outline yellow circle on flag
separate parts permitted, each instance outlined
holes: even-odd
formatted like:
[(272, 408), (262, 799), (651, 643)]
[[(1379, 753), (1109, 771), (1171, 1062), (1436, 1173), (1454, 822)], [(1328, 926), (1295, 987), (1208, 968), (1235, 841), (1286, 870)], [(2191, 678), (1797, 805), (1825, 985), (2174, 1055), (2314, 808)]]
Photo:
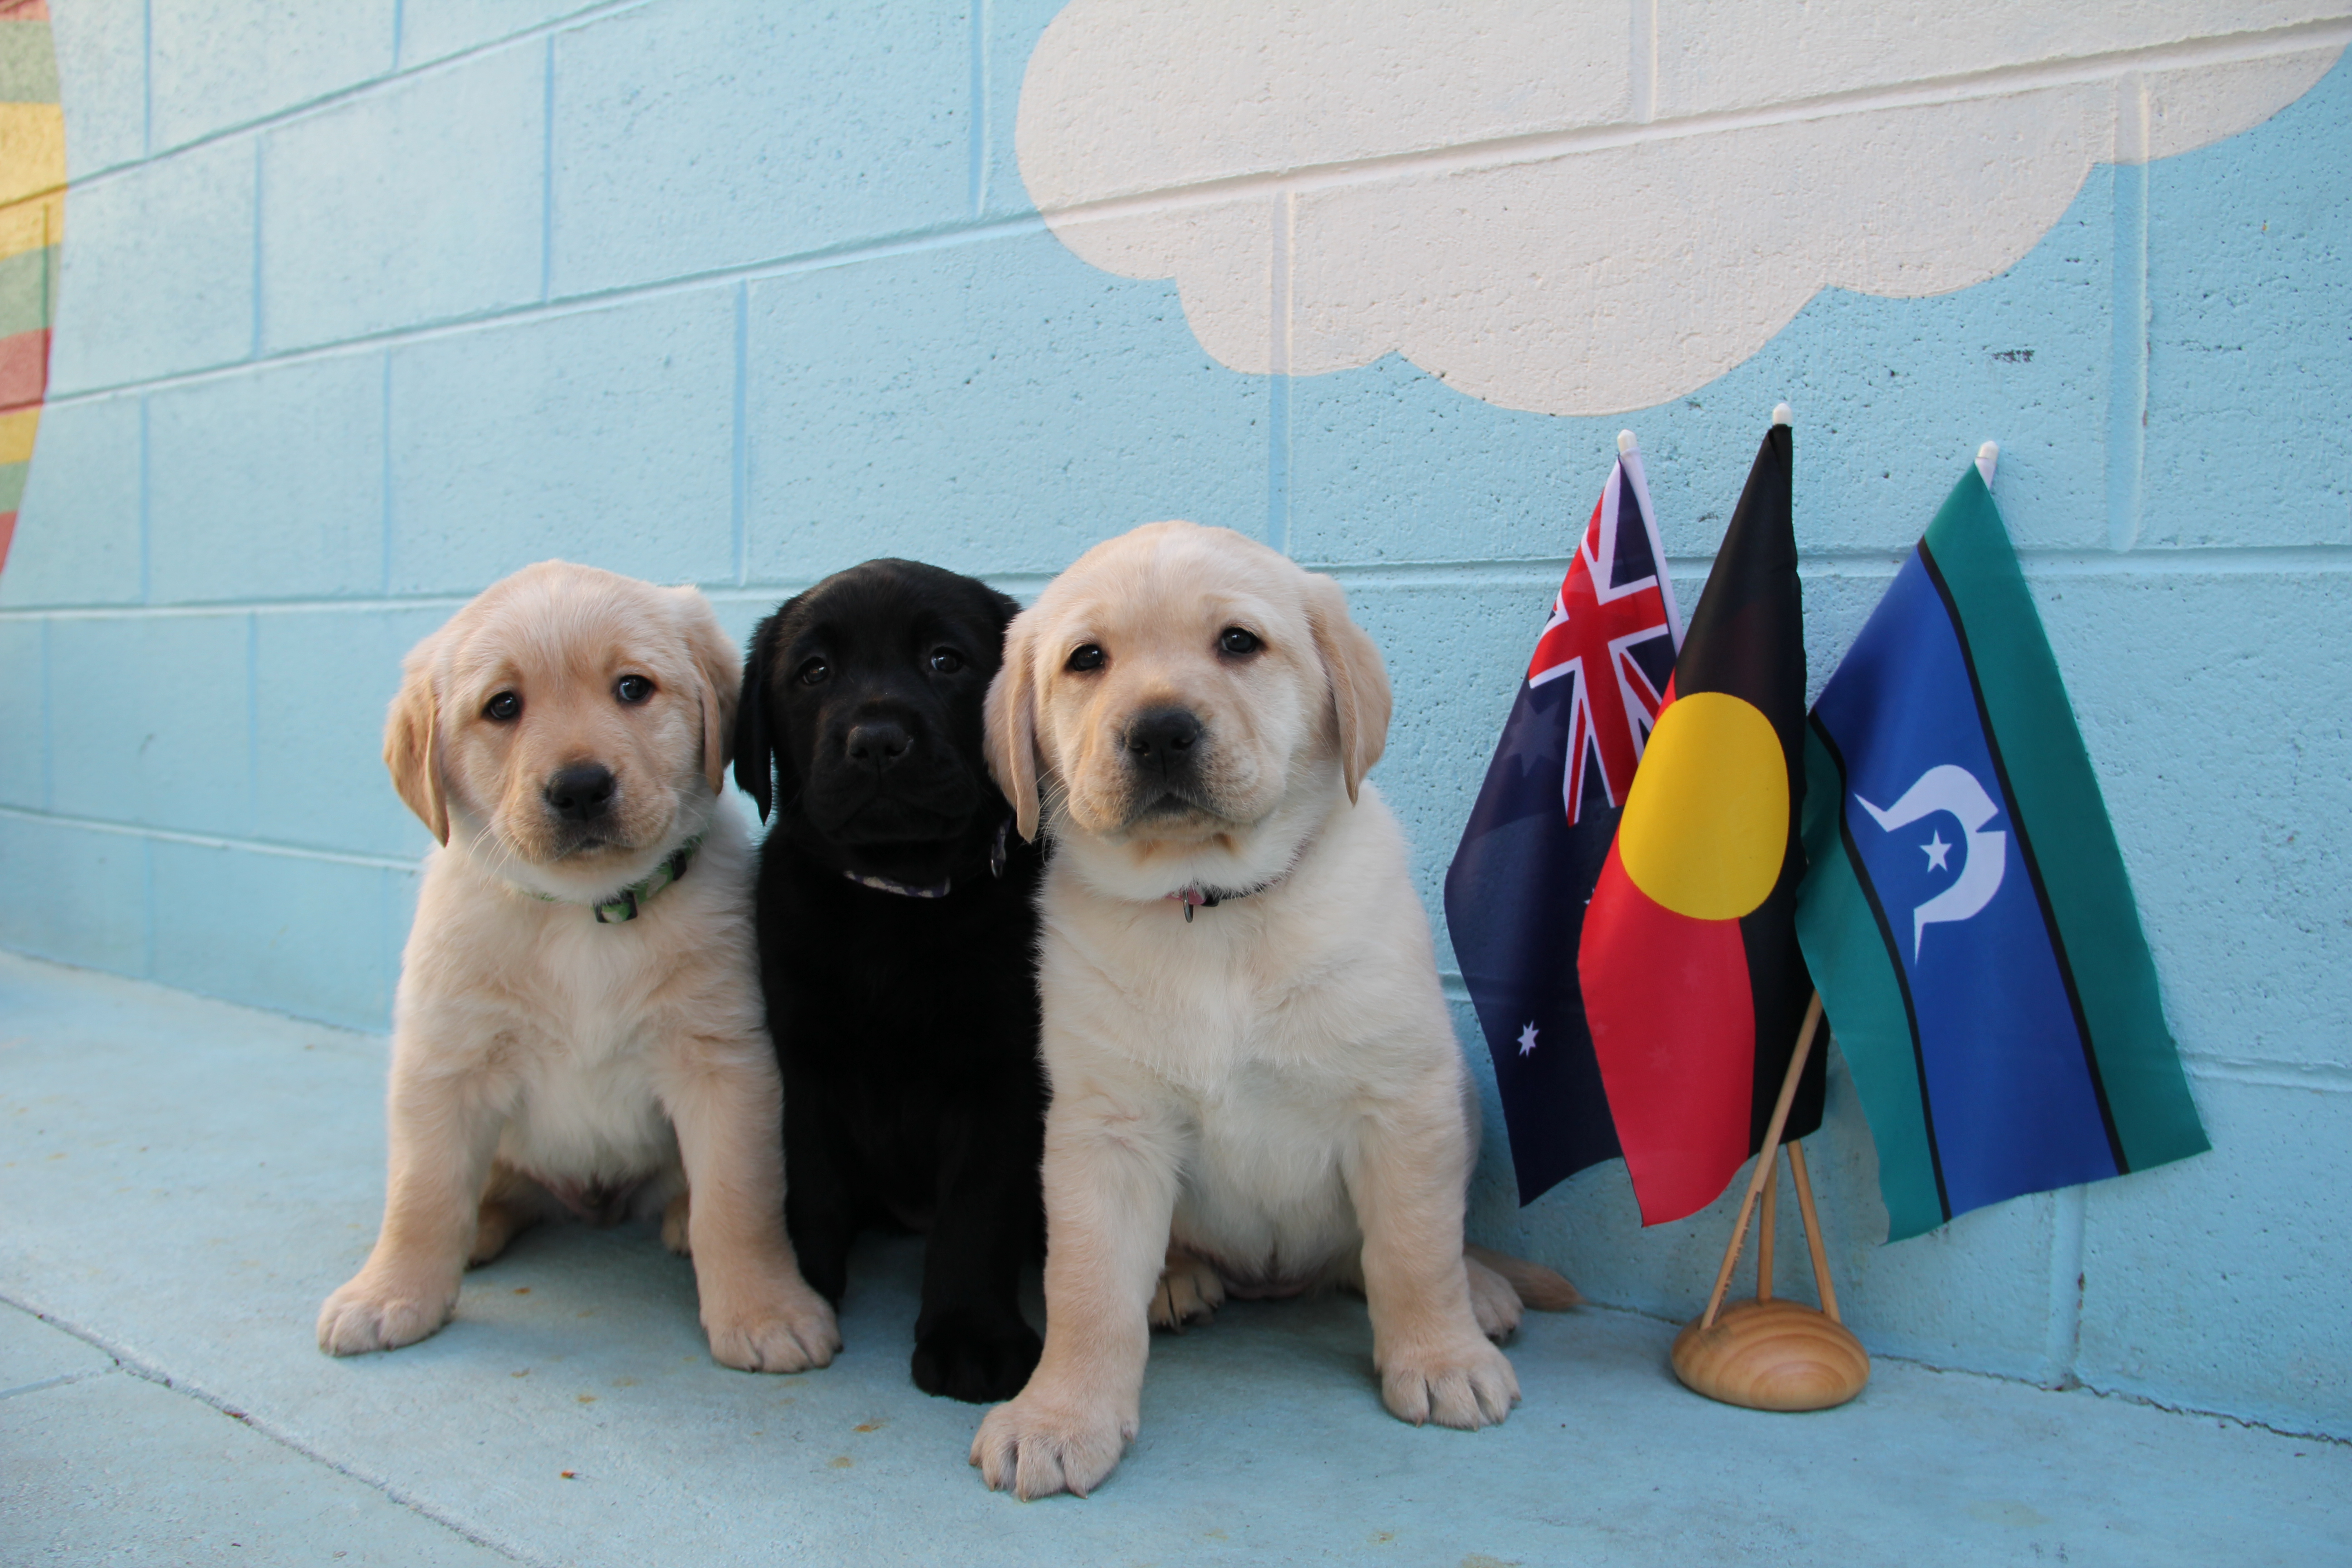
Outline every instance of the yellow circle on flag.
[(1754, 705), (1724, 692), (1702, 691), (1682, 696), (1664, 709), (1643, 752), (1618, 830), (1618, 849), (1624, 870), (1645, 894), (1672, 911), (1699, 920), (1730, 920), (1744, 916), (1761, 903), (1778, 880), (1787, 850), (1790, 802), (1786, 758), (1772, 725)]

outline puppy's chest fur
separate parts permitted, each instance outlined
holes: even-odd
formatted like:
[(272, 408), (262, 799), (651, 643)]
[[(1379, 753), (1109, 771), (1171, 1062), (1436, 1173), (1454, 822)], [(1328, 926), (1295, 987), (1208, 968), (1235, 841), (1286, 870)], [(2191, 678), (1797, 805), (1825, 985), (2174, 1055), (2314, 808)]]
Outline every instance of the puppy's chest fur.
[(1387, 1104), (1458, 1093), (1459, 1071), (1423, 921), (1405, 879), (1402, 839), (1368, 787), (1368, 806), (1336, 818), (1320, 850), (1279, 888), (1182, 919), (1180, 909), (1101, 899), (1057, 867), (1045, 887), (1045, 991), (1054, 1009), (1045, 1037), (1057, 1082), (1066, 1071), (1106, 1083), (1115, 1097), (1153, 1103), (1181, 1130), (1174, 1239), (1213, 1262), (1239, 1293), (1280, 1294), (1317, 1285), (1352, 1269), (1362, 1238), (1344, 1172), (1358, 1155), (1363, 1121)]
[(828, 1152), (844, 1176), (900, 1223), (924, 1227), (937, 1193), (949, 1121), (966, 1115), (1042, 1120), (1043, 1080), (1035, 1052), (1037, 1007), (1034, 979), (1035, 850), (1013, 846), (1002, 876), (961, 878), (945, 899), (914, 899), (865, 887), (772, 842), (763, 856), (759, 897), (760, 949), (774, 1038), (789, 1093), (819, 1096)]
[(470, 1039), (470, 1053), (506, 1110), (498, 1157), (554, 1187), (617, 1187), (671, 1170), (678, 1160), (675, 1133), (661, 1100), (663, 1074), (713, 1040), (757, 1036), (741, 893), (730, 888), (746, 854), (738, 830), (715, 832), (691, 872), (629, 923), (601, 924), (582, 906), (533, 904), (519, 910), (510, 891), (464, 884), (458, 865), (425, 890), (425, 902), (469, 903), (456, 918), (439, 921), (433, 952), (421, 963), (414, 952), (403, 981), (403, 1006), (464, 1016), (462, 1027), (436, 1030), (444, 1039)]

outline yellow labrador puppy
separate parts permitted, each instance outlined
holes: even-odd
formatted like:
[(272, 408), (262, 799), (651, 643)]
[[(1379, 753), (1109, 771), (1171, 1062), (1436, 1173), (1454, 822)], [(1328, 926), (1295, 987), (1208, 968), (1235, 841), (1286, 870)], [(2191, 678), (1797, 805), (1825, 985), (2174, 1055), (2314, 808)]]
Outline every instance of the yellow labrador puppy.
[(317, 1323), (320, 1346), (335, 1355), (395, 1348), (431, 1335), (451, 1317), (465, 1266), (489, 1260), (520, 1226), (568, 1212), (595, 1221), (666, 1212), (664, 1239), (692, 1255), (712, 1355), (739, 1369), (788, 1373), (827, 1363), (840, 1344), (831, 1307), (802, 1280), (782, 1224), (781, 1085), (755, 975), (748, 840), (738, 814), (719, 802), (740, 681), (738, 658), (703, 595), (556, 561), (528, 567), (488, 589), (410, 653), (387, 727), (385, 757), (401, 796), (444, 844), (428, 859), (397, 993), (388, 1104), (389, 1190), (383, 1230), (363, 1269), (326, 1300)]
[[(990, 1485), (1028, 1497), (1088, 1490), (1112, 1470), (1136, 1430), (1150, 1321), (1175, 1321), (1235, 1294), (1285, 1295), (1330, 1283), (1360, 1286), (1368, 1299), (1384, 1401), (1402, 1419), (1470, 1428), (1500, 1422), (1519, 1394), (1511, 1364), (1488, 1339), (1517, 1326), (1522, 1301), (1504, 1277), (1464, 1256), (1464, 1208), (1476, 1137), (1466, 1073), (1451, 1029), (1399, 825), (1364, 777), (1384, 748), (1391, 695), (1378, 648), (1349, 618), (1339, 585), (1233, 531), (1176, 521), (1148, 525), (1090, 550), (1013, 622), (986, 709), (991, 762), (1025, 837), (1050, 832), (1055, 851), (1041, 890), (1043, 1052), (1053, 1083), (1043, 1168), (1049, 1235), (1045, 1350), (1023, 1394), (987, 1415), (971, 1453)], [(1549, 1272), (1497, 1259), (1563, 1304), (1574, 1292)]]

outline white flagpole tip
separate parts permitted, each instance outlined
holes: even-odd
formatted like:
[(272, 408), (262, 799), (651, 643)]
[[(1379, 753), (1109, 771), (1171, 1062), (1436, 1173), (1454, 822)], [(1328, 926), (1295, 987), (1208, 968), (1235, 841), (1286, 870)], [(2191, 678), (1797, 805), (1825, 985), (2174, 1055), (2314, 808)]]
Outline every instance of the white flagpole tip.
[(1617, 448), (1621, 454), (1632, 453), (1638, 447), (1634, 432), (1629, 429), (1620, 431), (1616, 439)]
[(1985, 485), (1990, 489), (1993, 482), (2000, 454), (1999, 443), (1987, 439), (1979, 449), (1975, 461)]
[(1782, 402), (1776, 405), (1772, 411), (1771, 421), (1774, 426), (1792, 426), (1792, 410), (1788, 403)]

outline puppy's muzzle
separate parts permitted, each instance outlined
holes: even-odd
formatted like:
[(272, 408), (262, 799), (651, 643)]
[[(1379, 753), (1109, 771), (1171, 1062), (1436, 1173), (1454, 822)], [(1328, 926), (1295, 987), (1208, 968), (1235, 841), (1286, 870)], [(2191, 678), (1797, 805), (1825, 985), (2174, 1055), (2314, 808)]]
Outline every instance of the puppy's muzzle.
[(846, 737), (845, 752), (851, 764), (878, 778), (903, 760), (913, 748), (913, 739), (906, 729), (895, 721), (883, 720), (864, 721), (853, 727)]
[(1127, 731), (1126, 748), (1131, 766), (1144, 778), (1172, 784), (1187, 782), (1195, 772), (1201, 752), (1203, 728), (1195, 716), (1185, 709), (1171, 707), (1150, 710), (1138, 716)]
[(600, 763), (584, 763), (567, 765), (554, 773), (543, 787), (543, 796), (551, 814), (562, 822), (582, 826), (601, 820), (611, 811), (617, 788), (614, 773)]

